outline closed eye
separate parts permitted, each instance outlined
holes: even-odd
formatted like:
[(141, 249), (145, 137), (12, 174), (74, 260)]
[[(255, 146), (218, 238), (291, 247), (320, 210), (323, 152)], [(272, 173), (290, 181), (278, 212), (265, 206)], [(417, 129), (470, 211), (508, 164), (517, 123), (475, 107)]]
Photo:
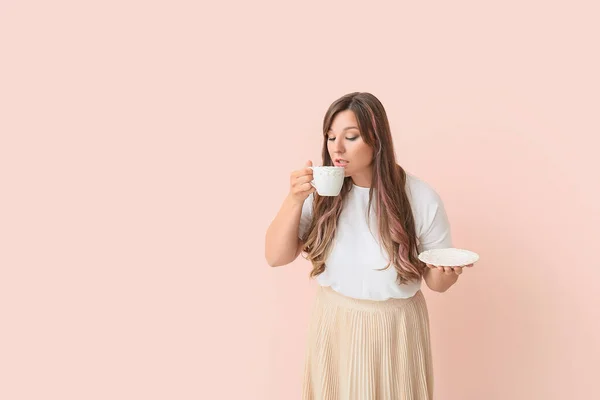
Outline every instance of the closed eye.
[[(359, 136), (357, 136), (350, 138), (345, 138), (350, 141), (355, 141)], [(329, 141), (333, 141), (336, 139), (334, 138), (328, 138)]]

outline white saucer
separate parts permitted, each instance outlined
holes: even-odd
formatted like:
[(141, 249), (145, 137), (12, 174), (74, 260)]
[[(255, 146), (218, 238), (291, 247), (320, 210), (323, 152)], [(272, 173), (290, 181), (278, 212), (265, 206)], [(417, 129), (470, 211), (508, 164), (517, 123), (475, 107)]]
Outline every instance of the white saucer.
[(451, 267), (468, 265), (474, 263), (479, 260), (479, 255), (476, 253), (468, 250), (453, 248), (445, 248), (443, 249), (433, 249), (422, 252), (418, 257), (424, 263), (436, 266), (447, 266)]

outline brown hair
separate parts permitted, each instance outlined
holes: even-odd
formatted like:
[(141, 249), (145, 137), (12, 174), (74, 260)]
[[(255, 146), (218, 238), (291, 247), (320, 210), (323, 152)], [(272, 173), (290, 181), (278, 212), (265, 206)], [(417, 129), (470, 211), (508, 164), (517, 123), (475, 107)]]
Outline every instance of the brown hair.
[[(419, 278), (423, 275), (424, 265), (418, 259), (417, 241), (413, 213), (405, 190), (406, 180), (406, 172), (397, 164), (389, 124), (385, 110), (381, 102), (372, 94), (364, 92), (355, 92), (343, 96), (332, 103), (326, 113), (323, 122), (323, 134), (322, 165), (327, 166), (333, 165), (327, 146), (327, 134), (337, 113), (349, 109), (355, 114), (362, 140), (373, 149), (372, 172), (372, 184), (369, 193), (368, 212), (370, 217), (372, 201), (377, 218), (380, 242), (388, 253), (390, 261), (382, 270), (394, 265), (398, 273), (398, 283), (402, 284)], [(315, 277), (325, 271), (325, 260), (331, 250), (338, 220), (341, 213), (344, 199), (352, 187), (351, 177), (346, 177), (339, 196), (320, 196), (314, 191), (312, 220), (303, 238), (304, 242), (303, 251), (314, 266), (309, 277)]]

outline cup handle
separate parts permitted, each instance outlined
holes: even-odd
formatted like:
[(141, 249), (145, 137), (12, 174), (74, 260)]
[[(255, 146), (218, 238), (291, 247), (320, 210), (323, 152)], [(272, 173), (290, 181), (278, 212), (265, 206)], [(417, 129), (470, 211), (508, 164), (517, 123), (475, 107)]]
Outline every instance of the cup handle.
[[(314, 183), (314, 178), (311, 182), (310, 180), (310, 183), (315, 189), (316, 187)], [(314, 168), (311, 166), (307, 167), (314, 171)]]

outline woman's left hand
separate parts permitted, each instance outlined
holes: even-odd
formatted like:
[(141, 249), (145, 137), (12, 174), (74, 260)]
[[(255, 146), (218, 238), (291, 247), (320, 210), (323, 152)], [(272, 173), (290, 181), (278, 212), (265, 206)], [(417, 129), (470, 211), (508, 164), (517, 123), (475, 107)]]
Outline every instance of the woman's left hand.
[(467, 265), (450, 267), (446, 266), (437, 266), (429, 264), (426, 264), (427, 267), (431, 269), (436, 269), (443, 273), (448, 274), (448, 275), (453, 274), (460, 275), (463, 271), (464, 266), (465, 267), (469, 267), (467, 268), (473, 267), (474, 264), (469, 264)]

